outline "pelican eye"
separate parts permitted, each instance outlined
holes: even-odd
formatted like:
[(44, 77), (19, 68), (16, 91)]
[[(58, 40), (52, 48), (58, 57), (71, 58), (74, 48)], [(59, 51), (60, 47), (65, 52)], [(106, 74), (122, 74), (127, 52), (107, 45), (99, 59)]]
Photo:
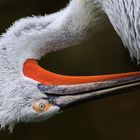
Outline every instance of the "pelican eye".
[(39, 109), (41, 111), (45, 109), (45, 104), (41, 103), (40, 102), (38, 110)]
[(41, 113), (46, 112), (51, 108), (52, 104), (51, 104), (44, 100), (40, 100), (36, 102), (33, 104), (33, 109), (37, 112)]

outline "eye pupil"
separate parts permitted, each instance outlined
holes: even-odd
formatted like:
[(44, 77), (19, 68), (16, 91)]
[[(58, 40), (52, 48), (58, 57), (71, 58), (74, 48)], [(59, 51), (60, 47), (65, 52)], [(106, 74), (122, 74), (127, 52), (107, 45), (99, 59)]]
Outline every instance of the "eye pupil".
[(44, 110), (45, 109), (45, 105), (42, 103), (39, 104), (39, 109), (42, 110)]

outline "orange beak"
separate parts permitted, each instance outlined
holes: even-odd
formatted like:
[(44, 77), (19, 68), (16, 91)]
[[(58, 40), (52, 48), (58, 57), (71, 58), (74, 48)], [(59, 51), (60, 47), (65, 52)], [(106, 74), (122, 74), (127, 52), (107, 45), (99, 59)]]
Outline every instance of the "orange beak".
[(116, 93), (125, 93), (126, 90), (135, 89), (133, 88), (137, 89), (139, 87), (140, 83), (140, 72), (133, 72), (117, 74), (104, 75), (94, 76), (68, 76), (56, 74), (46, 70), (39, 66), (37, 60), (33, 59), (28, 59), (24, 64), (24, 70), (23, 68), (24, 75), (38, 82), (39, 82), (38, 87), (41, 91), (48, 95), (53, 96), (60, 96), (56, 98), (55, 99), (55, 104), (57, 104), (63, 108), (64, 108), (77, 104), (91, 100), (95, 99), (97, 97), (103, 97), (106, 95), (112, 95), (111, 93), (115, 94)]

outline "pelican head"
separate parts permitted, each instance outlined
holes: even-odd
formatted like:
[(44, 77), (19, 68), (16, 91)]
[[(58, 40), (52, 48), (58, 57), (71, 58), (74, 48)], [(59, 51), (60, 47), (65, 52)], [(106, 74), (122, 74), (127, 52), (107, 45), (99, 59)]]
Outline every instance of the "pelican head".
[[(108, 95), (110, 95), (130, 89), (138, 87), (140, 78), (140, 72), (132, 72), (128, 73), (93, 76), (69, 76), (56, 74), (42, 68), (38, 63), (42, 56), (53, 51), (56, 51), (71, 46), (76, 45), (87, 38), (90, 34), (96, 30), (96, 27), (101, 25), (101, 15), (104, 10), (113, 22), (114, 27), (119, 33), (120, 37), (127, 29), (121, 30), (120, 29), (125, 23), (125, 19), (121, 18), (121, 24), (114, 23), (117, 15), (115, 8), (117, 8), (117, 4), (123, 3), (117, 0), (108, 1), (100, 0), (71, 0), (68, 6), (56, 13), (44, 16), (32, 17), (28, 17), (17, 21), (0, 37), (0, 122), (1, 128), (5, 128), (5, 126), (9, 126), (9, 129), (12, 130), (15, 124), (21, 122), (32, 122), (45, 120), (55, 115), (72, 106)], [(127, 38), (123, 35), (123, 39), (125, 43), (129, 38)], [(129, 51), (133, 48), (129, 42), (130, 49), (129, 47)], [(133, 41), (136, 41), (136, 33), (134, 37)], [(130, 52), (136, 57), (136, 53)], [(110, 13), (109, 8), (113, 9)], [(111, 16), (111, 12), (113, 12), (113, 17)], [(132, 0), (136, 2), (137, 0)]]

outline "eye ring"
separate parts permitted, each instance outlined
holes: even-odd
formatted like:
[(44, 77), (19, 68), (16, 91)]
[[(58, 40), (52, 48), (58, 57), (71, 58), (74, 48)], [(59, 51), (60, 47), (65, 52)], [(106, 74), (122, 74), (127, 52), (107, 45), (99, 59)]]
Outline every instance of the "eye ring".
[(39, 113), (43, 113), (48, 111), (52, 106), (53, 105), (49, 103), (45, 100), (42, 100), (42, 99), (38, 101), (33, 104), (32, 106), (35, 111)]

